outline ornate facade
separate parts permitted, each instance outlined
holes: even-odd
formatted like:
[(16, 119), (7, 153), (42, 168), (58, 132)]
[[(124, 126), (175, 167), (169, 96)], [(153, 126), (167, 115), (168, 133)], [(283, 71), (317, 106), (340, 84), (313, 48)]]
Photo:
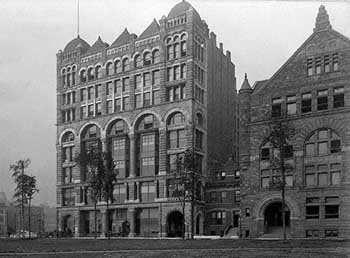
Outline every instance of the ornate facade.
[[(235, 68), (229, 52), (224, 53), (222, 44), (217, 48), (215, 34), (209, 30), (205, 22), (188, 2), (183, 1), (172, 8), (167, 17), (163, 16), (158, 23), (155, 19), (139, 37), (126, 30), (110, 45), (104, 42), (100, 38), (91, 46), (79, 36), (71, 41), (57, 56), (57, 206), (59, 230), (67, 235), (86, 236), (93, 234), (95, 230), (104, 236), (108, 231), (117, 236), (179, 236), (183, 215), (186, 219), (186, 234), (191, 234), (192, 230), (196, 234), (204, 234), (205, 206), (205, 188), (209, 161), (218, 158), (227, 159), (232, 156), (237, 159), (238, 148), (236, 131), (237, 119), (229, 119), (236, 116), (236, 99)], [(76, 164), (75, 155), (86, 150), (92, 146), (100, 146), (105, 151), (111, 152), (119, 173), (117, 183), (113, 192), (114, 200), (107, 212), (105, 203), (99, 201), (97, 214), (98, 228), (94, 228), (93, 203), (89, 195), (85, 171)], [(199, 172), (202, 176), (197, 185), (201, 193), (194, 205), (194, 224), (190, 223), (190, 205), (187, 201), (183, 214), (182, 201), (172, 196), (176, 187), (171, 179), (174, 162), (187, 148), (196, 152), (196, 159), (200, 165)]]
[(282, 178), (280, 168), (272, 163), (277, 151), (266, 139), (271, 132), (270, 125), (274, 119), (288, 124), (296, 130), (292, 139), (285, 148), (285, 161), (289, 166), (285, 174), (286, 204), (286, 223), (288, 236), (297, 238), (328, 237), (348, 238), (350, 234), (350, 162), (350, 85), (350, 40), (333, 29), (324, 6), (321, 6), (316, 19), (316, 25), (311, 35), (270, 79), (256, 82), (252, 88), (246, 78), (239, 92), (240, 112), (240, 162), (242, 181), (241, 189), (242, 197), (242, 237), (281, 236), (282, 217), (281, 206), (281, 190), (270, 187)]

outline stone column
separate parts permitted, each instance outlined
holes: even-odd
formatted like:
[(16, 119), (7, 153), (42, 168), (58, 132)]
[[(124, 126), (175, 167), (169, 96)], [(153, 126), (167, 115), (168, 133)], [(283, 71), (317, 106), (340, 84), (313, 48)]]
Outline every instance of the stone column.
[(134, 178), (136, 175), (136, 143), (135, 136), (132, 132), (130, 135), (129, 133), (130, 147), (130, 171), (129, 176), (130, 178)]
[(101, 138), (102, 150), (103, 152), (107, 152), (107, 139), (105, 138)]
[(128, 211), (128, 212), (130, 216), (128, 216), (130, 219), (130, 230), (129, 237), (135, 237), (136, 235), (136, 209), (134, 208), (130, 208)]
[(74, 215), (74, 221), (75, 223), (74, 228), (75, 226), (74, 231), (74, 237), (79, 237), (80, 235), (80, 211), (78, 210), (77, 209)]
[(101, 209), (100, 212), (101, 212), (101, 216), (102, 228), (101, 237), (104, 238), (107, 236), (108, 228), (108, 221), (107, 210), (105, 209)]

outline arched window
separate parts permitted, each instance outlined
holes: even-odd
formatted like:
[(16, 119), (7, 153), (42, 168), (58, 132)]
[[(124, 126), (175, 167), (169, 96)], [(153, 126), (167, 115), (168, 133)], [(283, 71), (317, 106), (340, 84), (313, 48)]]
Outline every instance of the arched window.
[(67, 68), (66, 79), (67, 83), (67, 87), (70, 87), (71, 85), (71, 73), (69, 72), (71, 72), (70, 68)]
[(341, 142), (339, 137), (333, 130), (326, 128), (321, 128), (323, 129), (318, 129), (311, 134), (307, 139), (305, 142), (305, 156), (320, 156), (327, 155), (335, 153), (339, 153), (341, 150)]
[(135, 68), (141, 67), (142, 65), (142, 60), (140, 55), (138, 54), (137, 54), (134, 59), (134, 62)]
[(136, 127), (136, 135), (138, 143), (137, 153), (136, 154), (138, 158), (138, 175), (145, 176), (153, 176), (158, 174), (159, 152), (158, 146), (159, 144), (159, 139), (158, 128), (159, 124), (157, 119), (154, 115), (151, 114), (142, 116)]
[(121, 61), (120, 60), (116, 60), (114, 63), (114, 72), (117, 73), (121, 73), (122, 72), (122, 68)]
[(180, 44), (179, 43), (175, 43), (174, 46), (174, 58), (179, 58), (180, 56)]
[(172, 38), (170, 37), (166, 39), (166, 44), (170, 44), (172, 42)]
[(170, 116), (170, 117), (167, 124), (168, 126), (181, 125), (185, 123), (185, 117), (182, 113), (178, 112), (177, 112)]
[(107, 62), (106, 69), (106, 75), (108, 76), (113, 74), (114, 72), (113, 65), (110, 61), (108, 64)]
[(203, 126), (203, 116), (199, 113), (197, 113), (196, 116), (196, 122), (195, 120), (196, 125), (201, 126)]
[(69, 132), (71, 131), (67, 132), (62, 136), (62, 143), (65, 143), (74, 141), (74, 136), (73, 132)]
[(142, 117), (142, 118), (138, 124), (137, 129), (139, 131), (145, 130), (158, 128), (159, 125), (158, 122), (157, 118), (154, 115), (150, 114)]
[(151, 64), (151, 54), (150, 52), (146, 52), (145, 54), (144, 52), (143, 59), (143, 65), (146, 66)]
[(86, 70), (84, 69), (80, 71), (80, 82), (84, 83), (85, 82), (87, 81), (86, 74)]
[(81, 138), (83, 140), (94, 140), (98, 138), (100, 138), (100, 130), (98, 126), (96, 125), (89, 125), (83, 132)]
[(180, 42), (181, 50), (181, 57), (182, 57), (186, 56), (187, 52), (187, 44), (186, 42), (187, 36), (185, 33), (181, 35), (181, 44)]
[(124, 120), (117, 120), (112, 123), (107, 131), (108, 143), (108, 147), (114, 161), (115, 167), (118, 171), (118, 178), (124, 178), (129, 176), (129, 139), (127, 134), (128, 132), (128, 127)]
[(75, 85), (76, 77), (75, 79), (76, 75), (76, 68), (74, 65), (72, 68), (72, 77), (71, 75), (72, 81), (72, 85)]
[(178, 35), (174, 36), (173, 42), (174, 41), (175, 42), (179, 40), (179, 36)]
[(152, 56), (152, 60), (153, 64), (156, 64), (160, 62), (160, 51), (156, 49), (156, 50), (153, 51)]
[(61, 73), (61, 78), (63, 87), (67, 86), (66, 85), (66, 71), (64, 68)]
[(111, 125), (109, 130), (108, 131), (108, 136), (112, 136), (117, 135), (124, 134), (128, 133), (128, 127), (126, 123), (122, 120), (117, 120)]
[(97, 79), (102, 77), (101, 68), (101, 66), (99, 65), (95, 67), (95, 78)]
[(95, 78), (94, 73), (94, 68), (92, 67), (91, 66), (88, 70), (88, 80), (93, 80)]
[(320, 187), (332, 185), (337, 185), (341, 184), (342, 159), (339, 159), (339, 154), (341, 151), (341, 141), (339, 135), (334, 130), (327, 128), (321, 128), (316, 130), (306, 139), (304, 149), (305, 153), (304, 158), (305, 184), (306, 187)]
[[(173, 149), (185, 147), (186, 143), (186, 135), (184, 126), (185, 122), (185, 116), (180, 112), (175, 112), (168, 118), (167, 125), (167, 141), (168, 149)], [(170, 161), (176, 159), (170, 155), (168, 160)], [(169, 164), (169, 167), (171, 167), (171, 164)]]
[(129, 71), (130, 67), (129, 64), (129, 60), (130, 59), (126, 58), (124, 60), (123, 58), (122, 64), (122, 68), (123, 72), (128, 71)]

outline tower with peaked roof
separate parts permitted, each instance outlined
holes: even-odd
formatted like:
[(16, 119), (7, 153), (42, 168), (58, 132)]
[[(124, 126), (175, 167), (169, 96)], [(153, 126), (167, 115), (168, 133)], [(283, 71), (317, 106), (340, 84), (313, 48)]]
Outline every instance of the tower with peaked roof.
[[(214, 223), (216, 227), (214, 233), (223, 231), (230, 223), (233, 206), (238, 210), (238, 204), (229, 204), (225, 209), (225, 218), (220, 207), (207, 211), (205, 204), (206, 180), (209, 176), (208, 168), (212, 160), (237, 162), (238, 145), (235, 130), (237, 126), (235, 71), (229, 51), (224, 52), (222, 43), (218, 48), (214, 32), (209, 33), (208, 26), (195, 9), (186, 1), (181, 1), (171, 9), (168, 16), (164, 16), (158, 21), (154, 19), (146, 29), (138, 36), (125, 29), (110, 46), (99, 37), (91, 46), (80, 37), (72, 40), (57, 56), (57, 200), (58, 226), (63, 235), (88, 236), (97, 231), (104, 236), (109, 232), (116, 236), (181, 236), (184, 216), (186, 223), (186, 234), (204, 234), (204, 224)], [(75, 163), (75, 154), (84, 152), (93, 146), (111, 153), (119, 173), (109, 211), (102, 199), (98, 204), (97, 220), (98, 228), (94, 227), (93, 205), (86, 179), (86, 170)], [(172, 175), (176, 168), (176, 162), (187, 149), (193, 150), (200, 180), (195, 184), (197, 196), (193, 208), (194, 219), (191, 223), (191, 205), (187, 201), (183, 211), (181, 198), (175, 194), (183, 187)], [(221, 218), (211, 217), (220, 213)]]
[(271, 124), (276, 121), (294, 128), (295, 134), (283, 147), (286, 166), (285, 179), (285, 193), (287, 237), (296, 238), (350, 238), (350, 165), (349, 161), (350, 149), (350, 40), (333, 29), (325, 7), (320, 6), (313, 32), (306, 40), (270, 79), (256, 82), (251, 88), (246, 78), (239, 92), (240, 114), (240, 169), (242, 180), (241, 188), (242, 198), (241, 206), (242, 214), (241, 228), (243, 237), (282, 237), (282, 213), (281, 192), (282, 174), (278, 165), (279, 151), (268, 140), (271, 130)]

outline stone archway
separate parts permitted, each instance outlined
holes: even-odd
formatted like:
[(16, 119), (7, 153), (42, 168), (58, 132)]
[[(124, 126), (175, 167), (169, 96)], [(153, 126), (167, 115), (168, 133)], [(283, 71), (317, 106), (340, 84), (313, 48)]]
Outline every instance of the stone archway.
[[(265, 213), (277, 214), (277, 220), (274, 222), (277, 222), (279, 216), (280, 220), (282, 215), (278, 215), (277, 209), (278, 210), (279, 203), (281, 204), (281, 193), (273, 193), (275, 194), (268, 195), (263, 198), (256, 203), (253, 210), (253, 215), (256, 219), (256, 232), (257, 236), (265, 235), (270, 228), (266, 226), (273, 226), (273, 222), (271, 220), (267, 221), (265, 218), (267, 214)], [(286, 195), (285, 200), (286, 207), (288, 208), (288, 219), (287, 217), (289, 227), (288, 228), (288, 235), (290, 234), (291, 238), (294, 234), (294, 225), (300, 218), (300, 212), (299, 207), (296, 201), (291, 198), (290, 196)], [(280, 233), (279, 235), (275, 237), (280, 237)]]
[[(280, 231), (283, 226), (282, 206), (282, 202), (278, 201), (271, 203), (265, 208), (264, 213), (264, 233), (268, 233)], [(290, 228), (290, 212), (288, 206), (286, 208), (285, 219), (286, 227)]]
[(184, 223), (184, 217), (182, 213), (178, 211), (173, 211), (169, 213), (167, 217), (167, 236), (170, 237), (182, 237), (184, 233), (184, 227), (183, 229)]

